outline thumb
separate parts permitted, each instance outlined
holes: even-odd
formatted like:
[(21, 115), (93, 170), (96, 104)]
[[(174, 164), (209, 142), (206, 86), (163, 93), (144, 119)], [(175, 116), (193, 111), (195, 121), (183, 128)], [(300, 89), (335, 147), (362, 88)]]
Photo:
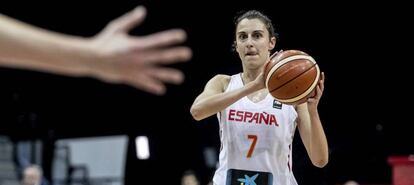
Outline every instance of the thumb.
[(133, 10), (129, 12), (114, 20), (114, 26), (116, 27), (115, 30), (119, 30), (127, 32), (136, 26), (143, 22), (146, 16), (146, 8), (143, 6), (138, 6)]

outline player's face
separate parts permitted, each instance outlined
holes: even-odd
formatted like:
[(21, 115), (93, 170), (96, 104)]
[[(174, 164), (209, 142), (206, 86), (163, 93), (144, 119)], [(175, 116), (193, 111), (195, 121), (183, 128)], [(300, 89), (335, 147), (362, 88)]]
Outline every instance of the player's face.
[(260, 67), (267, 61), (270, 53), (269, 51), (275, 46), (275, 41), (269, 39), (269, 33), (264, 24), (261, 20), (257, 19), (243, 19), (238, 25), (236, 31), (236, 49), (241, 59), (245, 65), (250, 68), (251, 67), (255, 68)]

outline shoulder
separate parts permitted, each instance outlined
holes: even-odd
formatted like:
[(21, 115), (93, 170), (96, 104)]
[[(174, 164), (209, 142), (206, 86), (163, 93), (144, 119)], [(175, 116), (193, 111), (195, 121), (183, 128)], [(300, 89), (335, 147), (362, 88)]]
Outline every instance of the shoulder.
[(225, 88), (226, 90), (231, 79), (231, 77), (232, 76), (223, 74), (219, 74), (213, 77), (213, 79), (215, 79), (222, 89), (224, 92)]
[(224, 92), (224, 91), (227, 87), (231, 79), (231, 76), (222, 74), (217, 74), (219, 75), (216, 75), (212, 78), (209, 81), (206, 86), (206, 88), (210, 89), (211, 88), (215, 89), (219, 91)]
[(230, 82), (231, 78), (231, 76), (229, 75), (222, 74), (218, 74), (216, 75), (211, 79), (214, 80), (212, 79), (222, 82), (228, 82), (226, 83)]

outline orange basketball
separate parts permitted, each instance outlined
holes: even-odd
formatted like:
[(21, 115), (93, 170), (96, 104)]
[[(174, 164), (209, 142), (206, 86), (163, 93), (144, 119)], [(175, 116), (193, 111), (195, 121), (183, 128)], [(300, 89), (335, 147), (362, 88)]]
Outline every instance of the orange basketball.
[(282, 103), (291, 105), (303, 103), (310, 97), (315, 96), (315, 87), (317, 86), (320, 76), (320, 70), (315, 60), (305, 52), (297, 50), (288, 50), (277, 53), (271, 56), (269, 63), (265, 67), (264, 71), (265, 77), (265, 83), (270, 93), (274, 98)]

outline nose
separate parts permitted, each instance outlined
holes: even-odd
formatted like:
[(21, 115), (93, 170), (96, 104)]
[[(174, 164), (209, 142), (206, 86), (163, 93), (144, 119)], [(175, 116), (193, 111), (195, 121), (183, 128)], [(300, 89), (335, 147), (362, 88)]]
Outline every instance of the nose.
[(254, 42), (252, 38), (250, 37), (249, 37), (246, 42), (246, 47), (249, 48), (253, 47), (253, 42)]

